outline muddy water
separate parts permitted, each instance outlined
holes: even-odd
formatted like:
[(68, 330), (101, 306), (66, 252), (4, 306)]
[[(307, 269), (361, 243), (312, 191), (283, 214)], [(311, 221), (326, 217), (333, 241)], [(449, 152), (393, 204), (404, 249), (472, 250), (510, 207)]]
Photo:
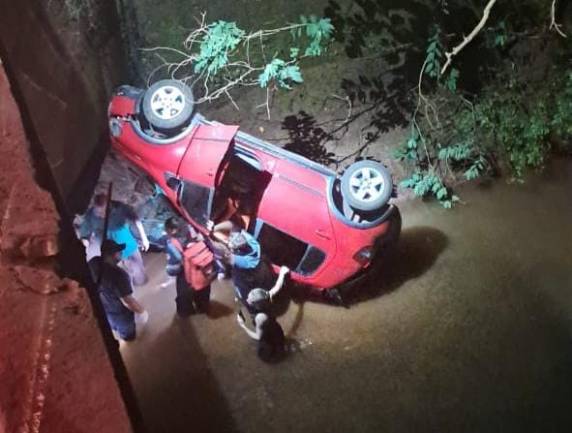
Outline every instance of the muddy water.
[(174, 318), (174, 287), (160, 289), (162, 257), (149, 257), (148, 265), (156, 274), (150, 285), (138, 293), (151, 312), (150, 322), (140, 340), (121, 348), (150, 432), (214, 431), (267, 432), (474, 432), (505, 431), (526, 432), (569, 431), (572, 424), (572, 198), (572, 163), (559, 161), (524, 185), (509, 185), (501, 181), (488, 185), (472, 185), (459, 191), (466, 203), (452, 212), (421, 203), (402, 203), (404, 225), (401, 243), (393, 259), (385, 264), (384, 280), (365, 290), (349, 310), (315, 303), (289, 303), (280, 321), (294, 340), (291, 355), (279, 365), (264, 365), (256, 359), (253, 347), (234, 321), (232, 294), (228, 285), (215, 286), (212, 317)]

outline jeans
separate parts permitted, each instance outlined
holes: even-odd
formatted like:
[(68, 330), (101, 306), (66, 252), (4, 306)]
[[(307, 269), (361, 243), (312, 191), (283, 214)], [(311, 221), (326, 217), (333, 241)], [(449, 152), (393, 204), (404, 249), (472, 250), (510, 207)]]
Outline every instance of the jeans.
[(107, 313), (106, 316), (109, 324), (112, 330), (116, 332), (122, 340), (129, 341), (134, 340), (136, 336), (136, 327), (134, 318), (134, 314), (131, 312), (124, 313)]
[(210, 285), (202, 290), (196, 291), (187, 283), (183, 271), (176, 276), (176, 291), (177, 295), (175, 300), (177, 313), (179, 316), (186, 317), (196, 312), (203, 313), (207, 312), (210, 300), (210, 295), (211, 289)]

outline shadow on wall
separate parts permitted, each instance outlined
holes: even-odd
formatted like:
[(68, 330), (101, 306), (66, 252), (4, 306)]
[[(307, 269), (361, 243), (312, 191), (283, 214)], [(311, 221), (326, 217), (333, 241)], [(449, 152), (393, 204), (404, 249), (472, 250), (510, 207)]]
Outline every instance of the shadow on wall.
[(131, 347), (127, 346), (123, 354), (129, 369), (140, 406), (144, 415), (143, 420), (148, 432), (223, 432), (233, 433), (238, 431), (226, 400), (203, 352), (192, 324), (189, 320), (174, 317), (171, 325), (151, 344), (145, 347), (145, 353), (129, 353), (140, 350), (143, 346), (135, 344)]
[(431, 268), (439, 256), (446, 248), (449, 240), (443, 232), (431, 227), (420, 226), (406, 229), (402, 232), (395, 249), (387, 254), (377, 270), (372, 273), (370, 282), (347, 295), (347, 302), (354, 303), (365, 301), (396, 290), (409, 280), (422, 276)]

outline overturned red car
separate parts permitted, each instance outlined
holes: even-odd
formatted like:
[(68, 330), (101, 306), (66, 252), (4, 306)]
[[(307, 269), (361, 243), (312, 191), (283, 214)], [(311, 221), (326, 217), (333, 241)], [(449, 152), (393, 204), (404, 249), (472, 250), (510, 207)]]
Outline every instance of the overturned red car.
[(112, 143), (116, 150), (148, 174), (185, 218), (200, 231), (206, 233), (209, 220), (216, 222), (234, 218), (259, 240), (263, 252), (276, 266), (285, 265), (292, 269), (291, 278), (299, 283), (320, 290), (352, 285), (368, 275), (372, 268), (383, 267), (383, 253), (393, 246), (401, 230), (401, 218), (397, 207), (389, 202), (394, 190), (391, 176), (382, 164), (369, 160), (361, 160), (348, 167), (342, 175), (310, 160), (239, 131), (238, 127), (207, 120), (194, 111), (192, 93), (186, 85), (176, 80), (161, 80), (145, 90), (129, 86), (118, 87), (107, 110)]

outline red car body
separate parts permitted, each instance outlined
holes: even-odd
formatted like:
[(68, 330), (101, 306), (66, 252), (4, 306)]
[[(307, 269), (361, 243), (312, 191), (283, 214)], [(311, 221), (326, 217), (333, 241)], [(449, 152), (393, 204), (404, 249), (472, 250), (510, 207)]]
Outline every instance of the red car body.
[(292, 269), (291, 278), (297, 282), (318, 289), (328, 289), (360, 280), (381, 251), (399, 235), (401, 220), (397, 207), (389, 204), (371, 221), (356, 223), (344, 216), (335, 193), (339, 176), (333, 171), (312, 161), (241, 132), (238, 127), (209, 121), (199, 114), (194, 115), (189, 126), (177, 135), (166, 139), (156, 139), (144, 131), (138, 121), (139, 89), (129, 88), (113, 96), (109, 108), (109, 113), (112, 144), (117, 151), (151, 176), (182, 215), (199, 230), (206, 234), (206, 221), (218, 219), (214, 215), (216, 204), (222, 202), (219, 196), (227, 173), (238, 158), (241, 166), (245, 163), (252, 167), (254, 176), (262, 179), (255, 213), (252, 217), (249, 231), (259, 239), (263, 253), (267, 254), (275, 266), (286, 264)]

